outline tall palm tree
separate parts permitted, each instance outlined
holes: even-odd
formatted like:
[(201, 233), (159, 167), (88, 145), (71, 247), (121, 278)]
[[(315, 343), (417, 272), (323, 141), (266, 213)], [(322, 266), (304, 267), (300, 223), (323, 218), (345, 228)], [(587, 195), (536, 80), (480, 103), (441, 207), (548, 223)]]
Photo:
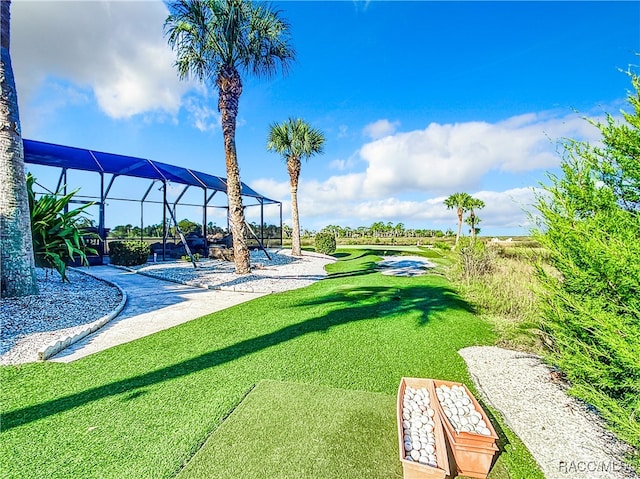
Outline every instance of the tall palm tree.
[(235, 268), (237, 274), (246, 274), (250, 272), (250, 262), (249, 253), (244, 236), (245, 222), (241, 193), (241, 182), (235, 142), (236, 122), (239, 100), (243, 89), (241, 73), (252, 74), (256, 76), (271, 77), (281, 68), (284, 72), (296, 55), (290, 44), (289, 24), (279, 16), (278, 12), (263, 4), (240, 0), (179, 0), (169, 5), (170, 13), (164, 25), (169, 44), (177, 53), (176, 66), (181, 79), (194, 78), (217, 89), (219, 93), (218, 107), (220, 112), (224, 142), (227, 176), (227, 190), (230, 226), (233, 239)]
[(0, 64), (0, 236), (0, 289), (2, 297), (17, 297), (37, 293), (37, 287), (27, 190), (24, 166), (24, 154), (20, 128), (17, 96), (10, 55), (10, 1), (1, 0), (0, 5), (0, 19), (1, 23), (0, 38), (1, 53)]
[(299, 214), (298, 209), (297, 194), (302, 158), (307, 159), (316, 154), (322, 154), (325, 137), (320, 130), (312, 128), (308, 123), (301, 119), (290, 119), (280, 124), (276, 123), (271, 124), (267, 142), (267, 149), (281, 154), (287, 165), (287, 169), (290, 177), (291, 191), (292, 217), (292, 256), (301, 256)]
[(451, 195), (443, 201), (447, 209), (455, 209), (457, 213), (458, 222), (458, 226), (455, 244), (458, 244), (461, 233), (462, 224), (463, 220), (463, 214), (469, 210), (472, 197), (467, 193), (462, 192), (458, 192)]
[(471, 234), (474, 239), (476, 235), (476, 225), (481, 221), (477, 217), (475, 213), (475, 209), (481, 209), (485, 207), (485, 203), (481, 200), (476, 198), (471, 197), (469, 201), (467, 206), (470, 213), (469, 218), (469, 223), (471, 227)]

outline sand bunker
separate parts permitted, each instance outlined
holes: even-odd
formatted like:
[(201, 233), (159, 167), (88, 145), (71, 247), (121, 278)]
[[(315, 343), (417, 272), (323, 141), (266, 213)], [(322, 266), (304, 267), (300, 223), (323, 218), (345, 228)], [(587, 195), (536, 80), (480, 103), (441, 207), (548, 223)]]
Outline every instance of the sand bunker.
[(386, 275), (401, 276), (410, 277), (422, 275), (426, 273), (428, 269), (435, 268), (435, 264), (425, 258), (417, 256), (385, 256), (377, 265), (382, 269), (381, 274)]

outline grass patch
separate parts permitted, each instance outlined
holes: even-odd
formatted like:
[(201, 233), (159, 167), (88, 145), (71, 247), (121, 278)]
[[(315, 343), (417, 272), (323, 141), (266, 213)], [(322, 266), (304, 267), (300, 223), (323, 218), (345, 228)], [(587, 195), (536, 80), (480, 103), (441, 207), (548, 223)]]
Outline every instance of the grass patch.
[[(489, 324), (479, 319), (442, 276), (430, 275), (409, 278), (384, 276), (374, 270), (377, 257), (369, 252), (355, 250), (328, 267), (330, 277), (303, 289), (266, 296), (113, 348), (69, 364), (40, 363), (0, 368), (1, 396), (0, 471), (10, 478), (173, 478), (253, 386), (265, 379), (296, 382), (395, 396), (401, 376), (434, 377), (472, 384), (458, 350), (469, 345), (492, 344), (496, 338)], [(507, 442), (498, 464), (526, 462), (529, 454), (521, 448), (509, 452)], [(520, 477), (541, 477), (533, 466)]]
[(398, 450), (395, 422), (395, 397), (383, 394), (332, 388), (314, 385), (273, 381), (263, 381), (258, 384), (224, 423), (213, 433), (204, 446), (176, 478), (181, 479), (250, 477), (255, 479), (320, 478), (333, 479), (356, 478), (385, 479), (402, 476), (402, 468), (397, 458)]

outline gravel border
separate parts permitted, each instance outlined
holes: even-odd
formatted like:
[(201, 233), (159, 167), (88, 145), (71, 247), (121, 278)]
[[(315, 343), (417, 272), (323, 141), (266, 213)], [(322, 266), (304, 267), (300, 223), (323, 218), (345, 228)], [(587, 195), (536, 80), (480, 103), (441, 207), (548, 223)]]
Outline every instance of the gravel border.
[(67, 267), (67, 273), (70, 283), (63, 283), (57, 272), (36, 267), (39, 294), (16, 298), (1, 298), (0, 303), (0, 365), (14, 365), (36, 361), (46, 358), (85, 336), (115, 317), (125, 305), (126, 294), (115, 284), (93, 276), (88, 272)]
[[(118, 316), (125, 306), (127, 301), (127, 295), (125, 291), (116, 284), (103, 279), (100, 280), (109, 283), (118, 288), (122, 298), (118, 306), (109, 313), (101, 317), (97, 320), (91, 323), (84, 325), (69, 332), (65, 335), (40, 348), (37, 352), (39, 360), (45, 360), (53, 356), (92, 333), (101, 328), (110, 321)], [(83, 272), (83, 274), (89, 275), (89, 273)]]
[(631, 446), (621, 442), (605, 429), (603, 421), (583, 403), (567, 395), (565, 384), (553, 380), (550, 369), (537, 356), (491, 346), (487, 347), (473, 346), (458, 351), (466, 363), (477, 388), (486, 402), (502, 415), (507, 426), (512, 429), (525, 444), (548, 479), (636, 479), (640, 477), (622, 459)]

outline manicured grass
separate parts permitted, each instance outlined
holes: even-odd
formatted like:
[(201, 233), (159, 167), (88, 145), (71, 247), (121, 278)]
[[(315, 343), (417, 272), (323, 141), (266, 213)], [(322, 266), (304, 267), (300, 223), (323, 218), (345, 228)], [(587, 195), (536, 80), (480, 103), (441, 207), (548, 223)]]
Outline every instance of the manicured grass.
[(331, 479), (357, 478), (386, 479), (403, 476), (398, 454), (397, 433), (395, 429), (395, 397), (378, 393), (348, 390), (300, 383), (264, 381), (259, 383), (224, 423), (217, 429), (176, 479), (223, 478), (247, 477), (258, 479), (320, 478)]
[[(471, 383), (458, 349), (475, 344), (490, 344), (496, 339), (488, 324), (476, 317), (443, 277), (436, 275), (408, 278), (383, 276), (372, 269), (378, 257), (367, 251), (351, 251), (329, 268), (332, 276), (307, 288), (264, 297), (184, 324), (66, 365), (49, 363), (0, 368), (2, 431), (0, 435), (0, 472), (10, 478), (167, 478), (175, 475), (254, 385), (265, 379), (298, 382), (395, 396), (401, 376), (432, 377)], [(517, 439), (505, 435), (509, 441), (496, 466), (496, 472), (507, 466), (513, 477), (541, 477)]]

